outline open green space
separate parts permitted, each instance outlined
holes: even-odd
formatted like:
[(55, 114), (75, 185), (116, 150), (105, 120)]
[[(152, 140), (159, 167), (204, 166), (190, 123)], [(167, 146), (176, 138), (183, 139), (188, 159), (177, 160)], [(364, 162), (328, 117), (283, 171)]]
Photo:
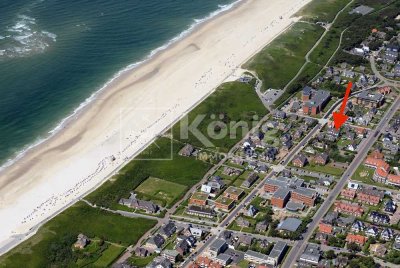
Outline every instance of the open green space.
[(186, 192), (187, 186), (176, 183), (153, 177), (149, 177), (134, 190), (139, 193), (143, 196), (147, 197), (152, 200), (159, 200), (163, 202), (162, 206), (169, 206), (173, 204), (174, 200), (181, 196)]
[(323, 32), (323, 28), (317, 25), (301, 22), (296, 23), (257, 54), (244, 65), (244, 68), (255, 70), (259, 78), (263, 80), (263, 85), (264, 89), (273, 88), (277, 89), (282, 88), (294, 77), (304, 63), (305, 61), (305, 56), (319, 38)]
[(148, 264), (154, 259), (155, 255), (150, 255), (152, 256), (143, 257), (133, 256), (127, 260), (132, 265), (138, 267), (144, 267)]
[(96, 267), (109, 267), (125, 249), (126, 248), (122, 247), (111, 244), (102, 254), (100, 258), (93, 264)]
[[(80, 202), (69, 208), (41, 227), (36, 234), (7, 253), (0, 257), (0, 267), (73, 267), (80, 256), (79, 250), (73, 250), (72, 246), (76, 241), (78, 234), (82, 233), (90, 238), (98, 237), (103, 240), (119, 244), (124, 247), (135, 243), (146, 231), (155, 225), (156, 221), (152, 220), (139, 218), (133, 219), (90, 207), (82, 202)], [(110, 249), (109, 251), (105, 250), (104, 262), (116, 256), (116, 249)], [(97, 251), (97, 246), (94, 246), (93, 252)], [(86, 257), (90, 258), (90, 254)]]
[(326, 165), (325, 166), (319, 165), (309, 164), (305, 166), (304, 165), (303, 169), (316, 172), (324, 173), (336, 176), (339, 176), (343, 174), (344, 170), (342, 169)]
[(370, 183), (374, 182), (372, 179), (374, 173), (374, 169), (372, 168), (367, 167), (363, 165), (360, 165), (353, 174), (352, 179), (362, 182), (370, 184)]
[(321, 21), (322, 22), (332, 22), (337, 13), (347, 4), (351, 1), (349, 0), (314, 0), (309, 3), (296, 13), (296, 16), (302, 16), (304, 20), (309, 20), (315, 22)]
[[(185, 117), (172, 128), (173, 138), (202, 148), (213, 148), (222, 152), (226, 152), (245, 136), (246, 133), (256, 125), (258, 121), (267, 114), (267, 110), (259, 99), (253, 87), (247, 84), (238, 82), (230, 82), (222, 84), (217, 90), (204, 101), (195, 108)], [(189, 131), (191, 129), (195, 131)]]
[(197, 160), (192, 157), (188, 157), (180, 156), (178, 153), (183, 145), (176, 141), (171, 142), (169, 138), (159, 138), (136, 158), (140, 160), (133, 160), (129, 163), (116, 175), (87, 197), (90, 202), (106, 207), (111, 207), (118, 203), (119, 199), (128, 197), (130, 192), (140, 185), (145, 180), (150, 177), (162, 178), (167, 181), (190, 187), (202, 179), (205, 174), (211, 166), (209, 163)]

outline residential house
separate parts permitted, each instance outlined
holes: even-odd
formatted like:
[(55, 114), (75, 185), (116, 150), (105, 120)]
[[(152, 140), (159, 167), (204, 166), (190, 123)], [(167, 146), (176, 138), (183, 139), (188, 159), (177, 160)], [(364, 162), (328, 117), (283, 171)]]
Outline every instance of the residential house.
[(215, 211), (212, 209), (207, 207), (201, 206), (190, 205), (186, 211), (187, 214), (201, 217), (212, 218), (216, 215)]
[(196, 150), (192, 145), (188, 144), (187, 144), (180, 150), (179, 154), (183, 156), (188, 157), (193, 156), (191, 155), (195, 154)]
[(346, 238), (346, 242), (351, 243), (355, 243), (362, 246), (363, 245), (367, 242), (368, 238), (364, 236), (361, 235), (347, 234)]
[(74, 244), (74, 248), (84, 249), (90, 242), (90, 239), (82, 233), (78, 235), (77, 240)]
[(366, 235), (372, 237), (378, 237), (379, 233), (379, 229), (377, 228), (378, 227), (372, 226), (368, 228), (367, 229), (365, 232)]
[(207, 192), (195, 192), (191, 197), (189, 200), (189, 205), (206, 206), (209, 195)]
[(356, 203), (352, 203), (343, 201), (335, 201), (334, 207), (334, 211), (341, 213), (343, 213), (358, 216), (356, 217), (360, 217), (363, 213), (364, 211), (360, 205)]
[(307, 158), (304, 154), (300, 153), (294, 157), (292, 161), (292, 164), (297, 167), (303, 167), (308, 163), (308, 159)]
[(176, 263), (177, 259), (178, 261), (179, 252), (175, 250), (170, 250), (166, 249), (161, 252), (161, 256), (167, 259), (172, 263)]
[(165, 236), (167, 237), (171, 237), (176, 231), (177, 229), (174, 223), (172, 222), (168, 222), (167, 224), (162, 227), (161, 226), (161, 230), (160, 233)]
[(279, 265), (283, 258), (288, 248), (286, 243), (281, 241), (278, 241), (274, 246), (270, 253), (266, 262), (267, 264), (275, 266)]
[(249, 188), (258, 180), (259, 176), (255, 173), (254, 172), (250, 174), (247, 178), (242, 184), (242, 187)]
[(329, 156), (328, 154), (324, 152), (324, 153), (319, 154), (314, 158), (314, 162), (319, 165), (325, 165), (327, 164), (329, 160)]
[(148, 240), (147, 241), (145, 247), (153, 250), (160, 249), (163, 245), (165, 242), (165, 241), (164, 237), (159, 234), (157, 234), (153, 236)]
[(381, 257), (381, 258), (384, 257), (387, 251), (386, 247), (382, 244), (378, 243), (374, 244), (371, 244), (369, 248), (370, 253), (374, 255), (374, 256)]
[(124, 198), (120, 199), (119, 204), (127, 206), (131, 208), (147, 211), (145, 212), (149, 213), (156, 213), (159, 209), (158, 205), (157, 205), (150, 201), (141, 200), (136, 198), (136, 194), (135, 193), (131, 193), (130, 197), (127, 199)]
[(360, 202), (371, 205), (378, 205), (383, 198), (384, 197), (384, 193), (382, 191), (370, 188), (364, 188), (357, 193), (357, 198)]
[(320, 222), (319, 225), (319, 232), (326, 234), (332, 234), (333, 230), (333, 226), (330, 224), (322, 222)]
[(234, 207), (235, 200), (228, 198), (224, 196), (219, 196), (215, 202), (215, 206), (216, 208), (221, 210), (227, 212)]
[(372, 211), (369, 216), (372, 221), (372, 222), (380, 224), (389, 224), (390, 220), (389, 216), (385, 214), (380, 213), (375, 211)]
[(224, 191), (223, 196), (227, 198), (233, 199), (233, 200), (237, 201), (243, 196), (244, 192), (244, 191), (236, 187), (230, 186)]
[(251, 205), (250, 205), (248, 210), (247, 211), (247, 216), (251, 217), (255, 217), (258, 212), (258, 210), (255, 206)]
[(265, 220), (261, 221), (256, 224), (256, 231), (259, 232), (264, 232), (268, 229), (269, 223)]
[(236, 220), (236, 224), (240, 227), (250, 227), (250, 222), (241, 217), (238, 217)]
[(355, 198), (356, 194), (356, 190), (354, 189), (347, 188), (342, 190), (340, 196), (347, 199), (353, 200)]
[(388, 228), (385, 228), (381, 233), (381, 239), (388, 241), (389, 241), (394, 237), (394, 233), (392, 229)]
[(364, 231), (365, 227), (365, 225), (362, 221), (356, 220), (353, 224), (351, 228), (351, 232), (352, 231), (356, 233), (358, 233)]
[(384, 95), (381, 94), (376, 92), (374, 93), (375, 92), (362, 91), (355, 96), (355, 103), (359, 105), (361, 105), (365, 107), (374, 108), (372, 107), (378, 108), (383, 104), (384, 100)]
[(224, 252), (228, 247), (228, 246), (225, 240), (218, 238), (211, 244), (207, 251), (208, 255), (209, 255), (212, 257), (217, 257), (217, 255)]
[(301, 256), (300, 255), (299, 261), (302, 262), (313, 265), (317, 265), (318, 264), (320, 259), (321, 259), (321, 250), (319, 245), (313, 244), (308, 244), (305, 249)]
[(244, 259), (252, 263), (257, 263), (259, 264), (266, 263), (268, 259), (268, 256), (264, 254), (250, 250), (247, 250), (244, 256)]

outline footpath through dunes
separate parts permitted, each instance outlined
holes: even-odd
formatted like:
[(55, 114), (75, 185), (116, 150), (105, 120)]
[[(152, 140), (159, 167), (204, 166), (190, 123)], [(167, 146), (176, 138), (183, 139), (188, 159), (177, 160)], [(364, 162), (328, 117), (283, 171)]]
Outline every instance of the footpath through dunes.
[[(114, 173), (147, 145), (161, 132), (165, 130), (196, 104), (207, 96), (239, 66), (296, 20), (290, 17), (308, 1), (277, 0), (269, 1), (248, 0), (230, 11), (199, 27), (192, 33), (135, 70), (126, 73), (116, 80), (83, 112), (57, 135), (28, 153), (14, 165), (1, 172), (0, 177), (3, 186), (0, 190), (0, 217), (8, 219), (2, 226), (0, 233), (0, 245), (19, 242), (19, 235), (25, 239), (33, 229), (101, 184), (105, 179)], [(192, 44), (196, 45), (199, 49), (184, 50)], [(56, 150), (67, 143), (63, 151)], [(29, 169), (29, 172), (18, 172)]]

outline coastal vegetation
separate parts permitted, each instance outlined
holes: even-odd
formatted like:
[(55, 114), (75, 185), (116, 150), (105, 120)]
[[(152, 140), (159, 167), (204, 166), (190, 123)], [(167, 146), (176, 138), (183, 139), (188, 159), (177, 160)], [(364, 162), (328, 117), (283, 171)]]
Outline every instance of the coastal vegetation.
[(314, 22), (331, 22), (339, 11), (350, 1), (348, 0), (314, 0), (309, 3), (296, 13), (296, 16), (301, 16), (303, 20), (308, 20)]
[(162, 206), (171, 206), (177, 198), (182, 196), (186, 191), (188, 187), (184, 185), (165, 180), (152, 177), (149, 177), (136, 188), (135, 191), (140, 199), (156, 200), (156, 203), (158, 203)]
[[(229, 82), (223, 84), (217, 88), (215, 92), (190, 112), (187, 117), (176, 124), (172, 129), (173, 138), (185, 143), (189, 143), (200, 148), (209, 147), (205, 143), (191, 132), (186, 132), (186, 126), (194, 124), (197, 125), (196, 120), (202, 119), (197, 128), (201, 134), (205, 136), (207, 140), (211, 142), (209, 149), (215, 149), (219, 151), (226, 152), (245, 136), (249, 129), (253, 128), (258, 121), (267, 114), (267, 111), (261, 102), (253, 88), (250, 84), (235, 82)], [(249, 126), (247, 128), (237, 127), (235, 132), (235, 124), (238, 123)], [(187, 133), (187, 137), (183, 136)]]
[[(156, 221), (142, 218), (132, 219), (91, 207), (82, 202), (78, 202), (77, 204), (69, 208), (41, 227), (35, 235), (19, 245), (8, 253), (0, 257), (0, 267), (78, 267), (92, 263), (104, 268), (103, 264), (108, 265), (129, 245), (133, 244), (149, 229), (155, 225)], [(76, 241), (79, 233), (84, 234), (93, 241), (83, 250), (74, 249), (73, 245)]]
[(319, 38), (323, 32), (323, 28), (317, 25), (303, 22), (296, 23), (257, 54), (244, 65), (244, 68), (255, 71), (260, 79), (262, 79), (264, 89), (272, 88), (277, 89), (282, 88), (294, 77), (305, 62), (305, 56)]
[[(137, 187), (149, 177), (161, 178), (166, 181), (186, 187), (190, 187), (199, 181), (211, 166), (210, 164), (196, 159), (182, 156), (178, 154), (183, 145), (179, 141), (174, 141), (165, 137), (158, 139), (141, 153), (136, 158), (130, 162), (108, 181), (86, 198), (94, 204), (106, 207), (112, 207), (116, 205), (120, 199), (129, 197), (129, 193)], [(182, 190), (178, 192), (174, 189), (171, 193), (169, 186), (165, 194), (169, 197), (168, 204), (172, 204), (183, 194)]]

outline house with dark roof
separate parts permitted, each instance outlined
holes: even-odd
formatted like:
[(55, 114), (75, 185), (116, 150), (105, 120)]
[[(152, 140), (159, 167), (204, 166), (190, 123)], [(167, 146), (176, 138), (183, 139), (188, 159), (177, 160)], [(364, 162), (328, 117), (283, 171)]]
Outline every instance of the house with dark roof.
[(326, 165), (328, 163), (329, 159), (329, 155), (326, 153), (324, 152), (319, 154), (314, 157), (314, 162), (319, 165)]
[(292, 164), (297, 167), (303, 167), (308, 163), (308, 159), (307, 158), (304, 154), (300, 153), (294, 157), (292, 161)]

